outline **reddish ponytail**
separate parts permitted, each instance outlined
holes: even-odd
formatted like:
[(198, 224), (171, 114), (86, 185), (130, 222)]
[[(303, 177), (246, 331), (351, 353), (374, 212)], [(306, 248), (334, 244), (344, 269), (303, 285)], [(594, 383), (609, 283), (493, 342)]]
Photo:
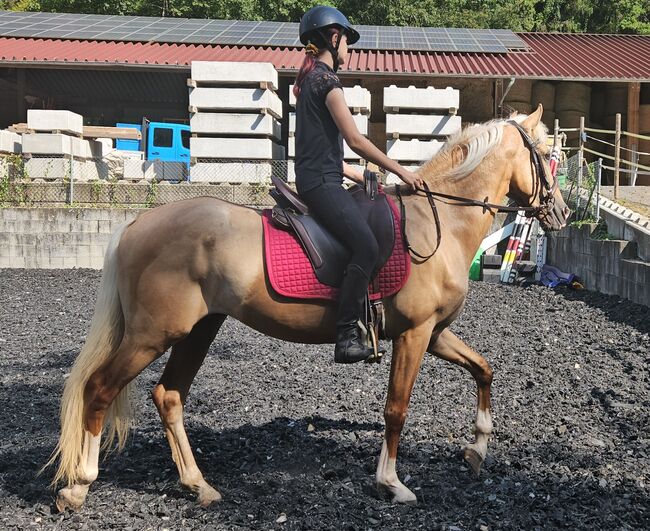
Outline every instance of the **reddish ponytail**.
[(314, 69), (316, 63), (315, 58), (313, 54), (307, 54), (304, 59), (295, 81), (293, 88), (293, 93), (296, 98), (298, 98), (300, 93), (301, 87), (305, 77)]

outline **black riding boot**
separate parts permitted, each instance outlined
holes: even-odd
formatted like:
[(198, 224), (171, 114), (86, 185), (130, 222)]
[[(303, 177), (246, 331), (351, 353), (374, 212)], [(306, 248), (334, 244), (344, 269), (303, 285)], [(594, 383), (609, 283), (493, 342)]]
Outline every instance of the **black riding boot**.
[(374, 354), (374, 350), (362, 343), (358, 322), (365, 314), (365, 298), (369, 282), (368, 278), (361, 268), (355, 265), (349, 265), (346, 271), (340, 292), (339, 307), (337, 323), (337, 340), (335, 350), (335, 363), (353, 363), (365, 360)]

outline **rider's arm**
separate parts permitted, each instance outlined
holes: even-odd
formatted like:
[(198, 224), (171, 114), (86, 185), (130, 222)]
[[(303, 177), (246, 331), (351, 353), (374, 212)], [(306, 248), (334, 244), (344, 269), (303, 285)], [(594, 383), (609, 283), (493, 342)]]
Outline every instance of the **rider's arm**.
[(364, 183), (363, 173), (356, 168), (352, 166), (345, 162), (343, 162), (343, 175), (349, 179), (357, 183), (362, 184)]
[(343, 137), (351, 149), (363, 158), (399, 176), (403, 181), (412, 186), (422, 186), (422, 180), (420, 176), (406, 169), (399, 164), (388, 157), (371, 142), (361, 134), (358, 130), (347, 105), (345, 101), (343, 90), (339, 88), (334, 88), (327, 94), (325, 102), (332, 117)]

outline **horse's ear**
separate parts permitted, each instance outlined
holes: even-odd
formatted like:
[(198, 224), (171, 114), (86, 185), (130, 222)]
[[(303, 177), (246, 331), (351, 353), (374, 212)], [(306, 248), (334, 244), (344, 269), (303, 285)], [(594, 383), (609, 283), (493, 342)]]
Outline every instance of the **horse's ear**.
[(533, 131), (537, 126), (541, 120), (543, 112), (543, 107), (540, 102), (536, 111), (529, 115), (521, 124), (525, 129), (529, 131)]

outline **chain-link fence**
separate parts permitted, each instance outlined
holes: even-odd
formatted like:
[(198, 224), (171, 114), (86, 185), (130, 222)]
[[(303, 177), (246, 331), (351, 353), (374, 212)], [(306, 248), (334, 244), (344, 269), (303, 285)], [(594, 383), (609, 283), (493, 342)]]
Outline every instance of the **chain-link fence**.
[(272, 204), (268, 194), (272, 174), (291, 184), (296, 180), (292, 160), (196, 160), (190, 167), (183, 162), (149, 161), (138, 159), (96, 159), (80, 160), (69, 157), (42, 157), (13, 155), (0, 158), (0, 206), (38, 205), (47, 206), (68, 205), (91, 206), (120, 206), (151, 207), (169, 202), (201, 196), (214, 196), (239, 204), (259, 206)]
[(600, 159), (588, 164), (584, 160), (581, 167), (580, 158), (578, 154), (564, 160), (558, 171), (558, 177), (565, 201), (572, 210), (574, 221), (597, 221), (599, 217), (600, 184), (602, 169), (602, 160)]

